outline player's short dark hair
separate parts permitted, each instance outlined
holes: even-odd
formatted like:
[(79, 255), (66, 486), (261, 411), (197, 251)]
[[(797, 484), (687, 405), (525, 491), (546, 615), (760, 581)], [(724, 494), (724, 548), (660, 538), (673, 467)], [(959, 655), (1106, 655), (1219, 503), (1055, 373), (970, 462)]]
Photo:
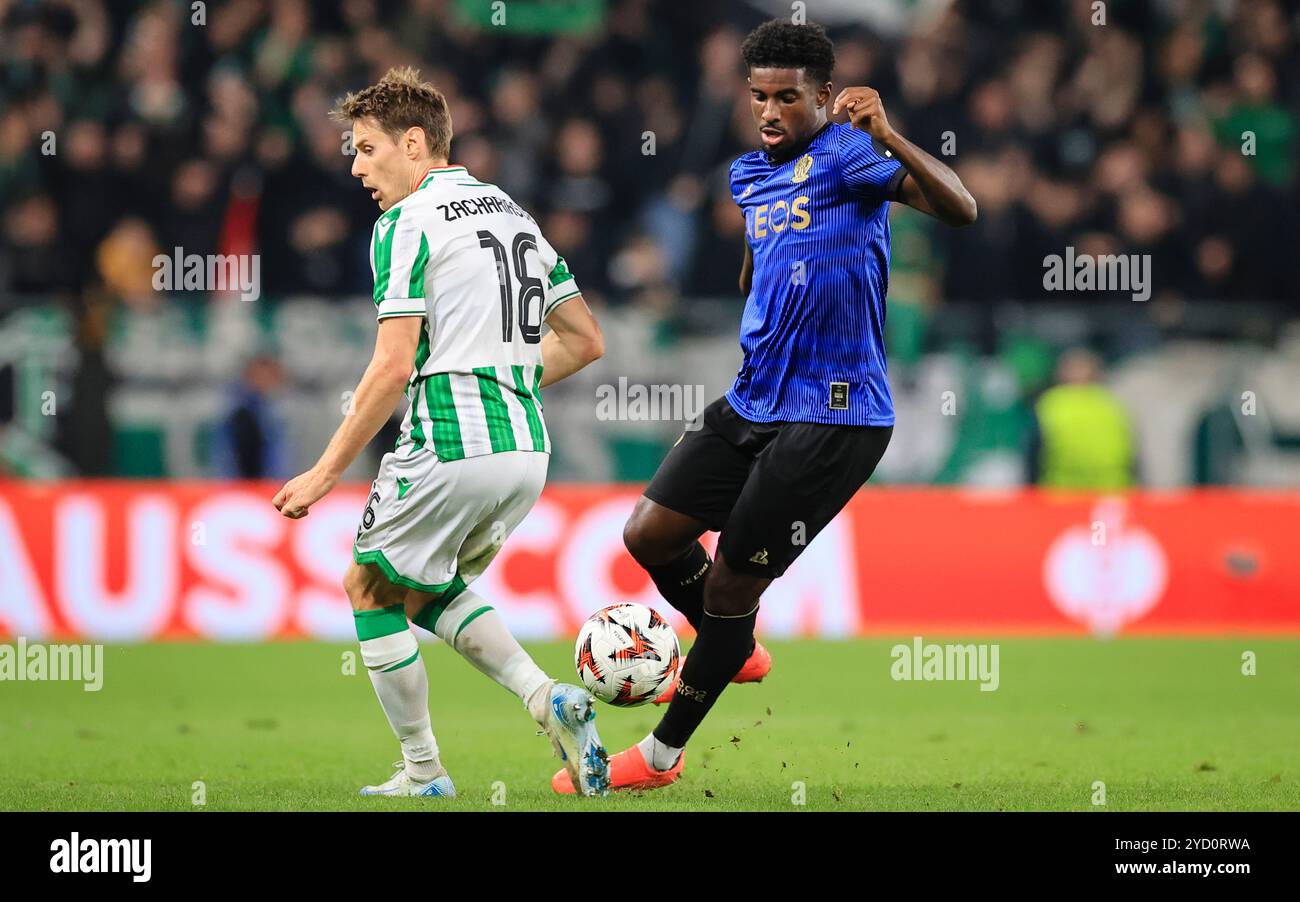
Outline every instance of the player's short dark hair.
[(445, 159), (449, 157), (453, 123), (444, 95), (432, 84), (421, 80), (419, 71), (411, 67), (395, 67), (390, 69), (377, 84), (347, 95), (340, 101), (330, 115), (335, 121), (346, 123), (365, 118), (372, 119), (395, 140), (410, 127), (423, 128), (427, 146), (435, 158)]
[(819, 85), (830, 81), (835, 63), (834, 48), (823, 27), (816, 24), (797, 25), (785, 20), (775, 19), (764, 23), (753, 30), (742, 44), (741, 53), (747, 67), (803, 69), (808, 77)]

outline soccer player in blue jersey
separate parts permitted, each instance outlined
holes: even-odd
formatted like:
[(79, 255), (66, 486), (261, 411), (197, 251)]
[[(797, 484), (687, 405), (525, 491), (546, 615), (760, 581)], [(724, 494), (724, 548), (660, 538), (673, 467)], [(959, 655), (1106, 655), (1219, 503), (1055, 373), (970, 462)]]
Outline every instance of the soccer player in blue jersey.
[[(753, 635), (759, 598), (771, 580), (782, 575), (809, 542), (827, 525), (872, 474), (888, 443), (895, 422), (883, 349), (890, 238), (887, 206), (895, 200), (956, 227), (976, 220), (976, 202), (952, 170), (892, 129), (879, 94), (870, 87), (848, 87), (833, 96), (834, 47), (821, 27), (774, 20), (755, 29), (742, 46), (760, 149), (739, 157), (730, 168), (731, 190), (746, 220), (746, 245), (739, 286), (748, 297), (740, 328), (744, 360), (732, 389), (705, 410), (699, 428), (687, 430), (667, 456), (625, 526), (625, 543), (665, 598), (691, 622), (698, 634), (661, 721), (645, 739), (610, 760), (613, 788), (654, 788), (674, 782), (682, 771), (685, 744), (728, 683), (761, 680), (772, 661)], [(706, 530), (720, 531), (716, 560), (711, 561), (698, 540)], [(552, 780), (556, 791), (573, 792), (566, 770)], [(828, 122), (843, 109), (852, 124)]]

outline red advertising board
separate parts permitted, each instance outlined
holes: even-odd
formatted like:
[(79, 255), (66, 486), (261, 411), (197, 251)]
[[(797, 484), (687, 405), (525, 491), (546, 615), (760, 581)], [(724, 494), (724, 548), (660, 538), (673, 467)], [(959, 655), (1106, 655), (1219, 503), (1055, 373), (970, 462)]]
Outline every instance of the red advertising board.
[[(935, 489), (866, 488), (764, 596), (758, 629), (767, 636), (960, 634), (1267, 633), (1300, 634), (1300, 493), (1203, 490), (1108, 497)], [(130, 641), (183, 637), (244, 641), (294, 637), (351, 638), (351, 616), (340, 585), (365, 498), (365, 486), (339, 487), (300, 522), (285, 520), (269, 504), (278, 484), (120, 482), (0, 483), (0, 636)], [(638, 492), (635, 487), (552, 485), (474, 588), (500, 609), (518, 635), (527, 638), (569, 637), (592, 611), (616, 600), (640, 601), (670, 612), (622, 546), (621, 529)]]

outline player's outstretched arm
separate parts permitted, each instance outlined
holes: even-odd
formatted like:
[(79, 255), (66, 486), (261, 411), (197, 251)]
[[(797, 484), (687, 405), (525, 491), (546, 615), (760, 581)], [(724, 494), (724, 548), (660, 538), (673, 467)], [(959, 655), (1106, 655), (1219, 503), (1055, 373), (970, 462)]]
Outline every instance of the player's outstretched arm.
[(286, 517), (297, 519), (307, 515), (308, 508), (332, 489), (346, 469), (373, 438), (391, 415), (412, 373), (423, 318), (419, 316), (403, 316), (380, 319), (374, 355), (354, 393), (346, 415), (318, 462), (310, 470), (287, 482), (273, 500), (275, 507)]
[(893, 156), (908, 172), (899, 189), (900, 200), (907, 205), (933, 216), (948, 225), (959, 226), (971, 224), (977, 219), (977, 206), (975, 200), (952, 169), (893, 130), (887, 119), (881, 98), (876, 90), (865, 86), (844, 88), (833, 103), (832, 116), (842, 109), (848, 110), (853, 127), (870, 134), (875, 140), (892, 152)]
[(604, 340), (600, 327), (581, 295), (577, 295), (556, 307), (545, 320), (552, 330), (543, 337), (541, 344), (543, 363), (543, 374), (539, 385), (543, 388), (573, 374), (602, 356), (604, 352)]

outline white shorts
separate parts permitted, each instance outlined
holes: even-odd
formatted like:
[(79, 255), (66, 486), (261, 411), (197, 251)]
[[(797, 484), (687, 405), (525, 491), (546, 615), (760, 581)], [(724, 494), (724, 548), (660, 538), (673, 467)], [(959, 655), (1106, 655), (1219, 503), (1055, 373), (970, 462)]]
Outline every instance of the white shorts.
[(443, 462), (434, 453), (421, 449), (406, 457), (392, 451), (384, 456), (369, 495), (352, 553), (357, 564), (376, 564), (392, 583), (440, 596), (445, 607), (485, 570), (511, 532), (535, 504), (544, 486), (549, 460), (547, 452), (508, 451)]

